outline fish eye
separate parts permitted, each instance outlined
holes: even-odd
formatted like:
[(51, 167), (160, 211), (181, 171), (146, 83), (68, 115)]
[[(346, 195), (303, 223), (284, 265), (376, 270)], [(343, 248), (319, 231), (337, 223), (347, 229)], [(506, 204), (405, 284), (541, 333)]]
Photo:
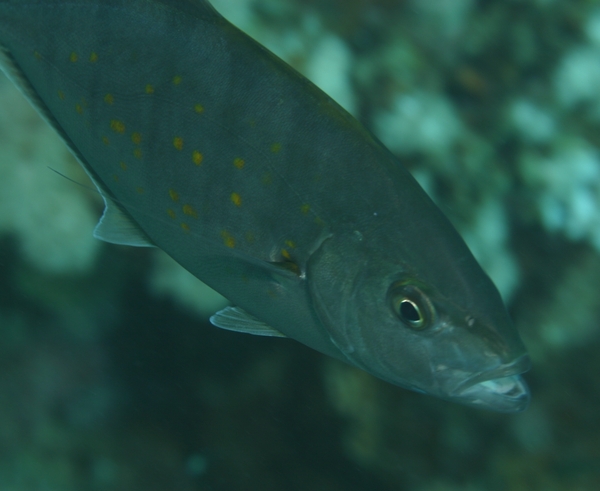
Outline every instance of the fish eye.
[(413, 327), (421, 327), (421, 325), (424, 321), (423, 317), (417, 304), (412, 301), (408, 299), (402, 299), (398, 311), (402, 319)]
[(392, 286), (391, 293), (391, 301), (393, 310), (396, 316), (407, 326), (415, 330), (420, 330), (424, 329), (430, 325), (432, 316), (430, 303), (420, 289), (412, 285), (399, 283)]

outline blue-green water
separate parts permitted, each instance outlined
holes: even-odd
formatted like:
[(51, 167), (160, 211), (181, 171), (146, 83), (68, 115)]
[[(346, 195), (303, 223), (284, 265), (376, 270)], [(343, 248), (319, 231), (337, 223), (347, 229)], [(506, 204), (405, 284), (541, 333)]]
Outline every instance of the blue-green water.
[(83, 184), (86, 178), (61, 142), (5, 79), (0, 81), (0, 491), (50, 490), (299, 491), (590, 490), (600, 489), (600, 364), (598, 360), (600, 308), (600, 7), (599, 1), (508, 0), (214, 0), (221, 12), (315, 81), (366, 124), (399, 156), (453, 221), (502, 292), (532, 356), (534, 368), (527, 376), (534, 397), (525, 414), (503, 415), (478, 411), (398, 389), (288, 340), (257, 338), (211, 328), (206, 317), (223, 304), (155, 251), (118, 247), (95, 241), (90, 234), (102, 208), (98, 195), (51, 172), (48, 166)]

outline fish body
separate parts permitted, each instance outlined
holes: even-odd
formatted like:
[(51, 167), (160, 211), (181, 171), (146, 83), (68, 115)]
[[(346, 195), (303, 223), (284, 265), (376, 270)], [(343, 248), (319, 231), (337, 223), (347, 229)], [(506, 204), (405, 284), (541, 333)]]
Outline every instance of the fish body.
[(219, 327), (258, 334), (289, 337), (400, 386), (475, 406), (509, 412), (523, 410), (530, 395), (519, 374), (528, 369), (529, 359), (497, 291), (454, 228), (395, 157), (366, 129), (318, 88), (220, 16), (206, 0), (0, 0), (0, 44), (3, 68), (64, 139), (105, 198), (106, 208), (94, 234), (107, 242), (159, 247), (235, 305), (210, 318)]

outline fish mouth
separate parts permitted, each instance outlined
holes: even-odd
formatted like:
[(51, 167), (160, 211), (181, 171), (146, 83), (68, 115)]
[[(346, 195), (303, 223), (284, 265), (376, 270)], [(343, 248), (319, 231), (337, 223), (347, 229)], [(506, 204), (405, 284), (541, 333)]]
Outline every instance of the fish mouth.
[(530, 369), (531, 362), (527, 355), (523, 355), (511, 363), (503, 365), (495, 369), (470, 378), (459, 385), (452, 394), (452, 399), (467, 405), (500, 412), (511, 413), (523, 411), (528, 407), (530, 400), (530, 390), (520, 375)]

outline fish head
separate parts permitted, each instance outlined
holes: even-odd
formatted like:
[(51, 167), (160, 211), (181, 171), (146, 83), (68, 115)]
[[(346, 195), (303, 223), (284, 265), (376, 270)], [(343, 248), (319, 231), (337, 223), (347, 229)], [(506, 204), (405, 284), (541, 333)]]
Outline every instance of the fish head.
[(310, 284), (315, 310), (333, 342), (348, 362), (382, 379), (399, 386), (467, 405), (503, 412), (517, 412), (526, 409), (530, 399), (529, 390), (520, 375), (530, 368), (529, 357), (493, 283), (481, 269), (466, 247), (459, 246), (461, 257), (455, 263), (445, 264), (449, 257), (437, 262), (442, 255), (430, 255), (431, 264), (427, 264), (427, 250), (411, 256), (406, 250), (401, 256), (381, 252), (389, 249), (364, 246), (365, 239), (360, 232), (342, 237), (328, 239), (312, 258)]

